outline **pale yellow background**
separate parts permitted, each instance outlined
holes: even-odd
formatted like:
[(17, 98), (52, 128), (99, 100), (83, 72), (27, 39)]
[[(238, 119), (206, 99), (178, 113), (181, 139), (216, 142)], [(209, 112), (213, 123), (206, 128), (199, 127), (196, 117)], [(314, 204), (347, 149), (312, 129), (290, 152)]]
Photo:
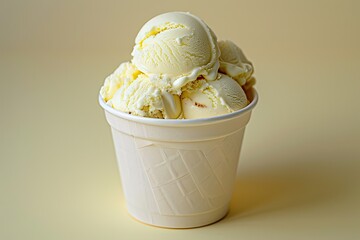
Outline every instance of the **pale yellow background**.
[[(21, 239), (87, 239), (340, 239), (360, 239), (360, 106), (360, 6), (359, 1), (185, 1), (165, 1), (9, 1), (0, 1), (0, 122), (0, 240)], [(136, 33), (147, 20), (160, 13), (175, 10), (189, 11), (204, 19), (220, 39), (231, 39), (241, 47), (255, 66), (258, 81), (256, 87), (260, 95), (260, 101), (247, 128), (239, 166), (238, 177), (230, 212), (225, 219), (211, 226), (190, 230), (172, 230), (150, 227), (134, 221), (126, 212), (109, 127), (97, 102), (98, 91), (104, 80), (121, 62), (129, 60)]]

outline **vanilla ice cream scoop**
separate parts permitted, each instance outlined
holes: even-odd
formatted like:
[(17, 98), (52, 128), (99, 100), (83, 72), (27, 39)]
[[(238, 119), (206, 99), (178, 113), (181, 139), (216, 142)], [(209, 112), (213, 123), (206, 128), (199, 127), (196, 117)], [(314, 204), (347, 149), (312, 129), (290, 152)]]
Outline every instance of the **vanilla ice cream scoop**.
[(131, 81), (124, 82), (122, 86), (116, 91), (111, 99), (107, 103), (107, 104), (120, 111), (129, 113), (133, 115), (155, 118), (178, 118), (181, 113), (181, 108), (180, 97), (166, 92), (161, 92), (149, 79), (145, 74), (141, 74)]
[(142, 27), (137, 36), (135, 42), (135, 46), (132, 53), (133, 58), (132, 63), (141, 71), (149, 76), (158, 87), (175, 92), (185, 85), (201, 76), (208, 80), (213, 80), (217, 78), (220, 52), (217, 43), (217, 38), (210, 28), (199, 18), (189, 13), (181, 12), (171, 12), (156, 16), (150, 20)]
[(100, 93), (104, 100), (107, 101), (111, 99), (119, 88), (128, 82), (130, 82), (137, 78), (137, 77), (140, 73), (140, 72), (134, 65), (129, 62), (123, 62), (125, 63), (121, 63), (119, 67), (110, 75), (105, 79), (104, 84), (101, 88)]
[(255, 80), (255, 78), (251, 79), (254, 69), (252, 64), (245, 56), (241, 49), (235, 44), (231, 41), (227, 40), (225, 41), (219, 41), (218, 44), (221, 52), (220, 59), (220, 64), (219, 71), (231, 77), (237, 81), (242, 86), (249, 82), (253, 85)]
[(248, 101), (245, 92), (239, 84), (233, 79), (223, 74), (219, 74), (219, 79), (212, 81), (208, 81), (204, 79), (195, 81), (187, 85), (181, 96), (182, 106), (184, 118), (188, 119), (212, 117), (233, 112), (241, 109), (248, 105)]

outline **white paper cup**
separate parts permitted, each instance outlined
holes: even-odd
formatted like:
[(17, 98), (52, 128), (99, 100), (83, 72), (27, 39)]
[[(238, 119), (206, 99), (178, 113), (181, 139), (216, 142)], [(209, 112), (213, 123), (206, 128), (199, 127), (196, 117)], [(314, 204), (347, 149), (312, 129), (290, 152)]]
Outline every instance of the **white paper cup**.
[(233, 190), (244, 132), (252, 111), (258, 100), (257, 92), (253, 89), (248, 93), (251, 103), (246, 107), (236, 112), (211, 118), (178, 120), (174, 119), (158, 119), (139, 117), (118, 111), (107, 105), (99, 95), (99, 101), (105, 112), (106, 118), (111, 127), (120, 174), (128, 212), (135, 218), (144, 223), (161, 227), (178, 228), (189, 228), (203, 226), (217, 221), (225, 216), (228, 210)]

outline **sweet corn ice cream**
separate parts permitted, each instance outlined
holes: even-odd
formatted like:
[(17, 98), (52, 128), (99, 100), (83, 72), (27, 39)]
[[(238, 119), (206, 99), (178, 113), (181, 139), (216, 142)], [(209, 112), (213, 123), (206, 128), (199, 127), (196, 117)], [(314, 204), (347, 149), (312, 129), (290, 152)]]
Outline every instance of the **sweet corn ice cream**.
[(246, 91), (252, 87), (255, 83), (252, 64), (247, 59), (239, 47), (230, 41), (219, 41), (211, 29), (199, 18), (189, 13), (183, 12), (169, 12), (155, 17), (148, 21), (140, 30), (136, 38), (131, 61), (122, 63), (105, 81), (100, 93), (104, 101), (109, 105), (118, 110), (134, 115), (153, 118), (180, 119), (206, 118), (234, 112), (247, 106), (248, 102)]

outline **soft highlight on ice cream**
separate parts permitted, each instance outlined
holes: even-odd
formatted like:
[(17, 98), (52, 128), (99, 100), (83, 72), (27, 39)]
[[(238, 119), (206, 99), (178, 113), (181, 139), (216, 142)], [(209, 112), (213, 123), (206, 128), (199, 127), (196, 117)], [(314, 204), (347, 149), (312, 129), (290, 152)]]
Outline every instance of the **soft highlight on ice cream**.
[(256, 83), (253, 75), (254, 69), (252, 64), (245, 56), (239, 47), (231, 41), (218, 41), (212, 30), (199, 18), (189, 13), (183, 12), (171, 12), (156, 16), (147, 22), (138, 33), (133, 50), (131, 62), (124, 62), (106, 79), (100, 91), (100, 95), (107, 104), (120, 111), (133, 115), (152, 118), (181, 119), (206, 118), (234, 112), (246, 107), (249, 102), (246, 93)]

